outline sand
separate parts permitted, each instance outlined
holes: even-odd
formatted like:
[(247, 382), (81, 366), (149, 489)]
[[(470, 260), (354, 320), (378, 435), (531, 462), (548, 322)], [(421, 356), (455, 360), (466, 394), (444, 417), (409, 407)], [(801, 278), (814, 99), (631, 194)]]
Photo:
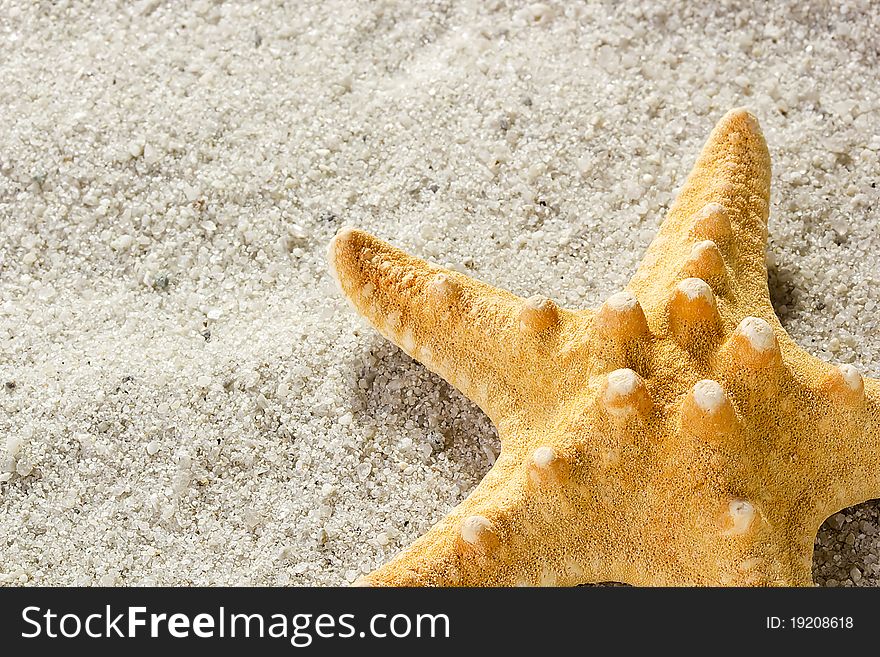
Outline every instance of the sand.
[[(412, 252), (526, 296), (541, 292), (571, 307), (596, 306), (629, 278), (715, 121), (730, 107), (748, 105), (762, 121), (774, 164), (769, 259), (775, 307), (792, 338), (812, 353), (880, 377), (880, 190), (879, 5), (868, 2), (782, 2), (754, 10), (737, 3), (611, 2), (580, 6), (469, 2), (246, 2), (3, 2), (0, 6), (0, 539), (0, 583), (33, 585), (346, 584), (391, 557), (463, 498), (489, 468), (500, 448), (492, 426), (475, 406), (364, 325), (340, 298), (327, 272), (324, 247), (341, 224), (358, 225)], [(831, 518), (819, 532), (814, 575), (821, 586), (880, 584), (880, 507), (870, 501)]]

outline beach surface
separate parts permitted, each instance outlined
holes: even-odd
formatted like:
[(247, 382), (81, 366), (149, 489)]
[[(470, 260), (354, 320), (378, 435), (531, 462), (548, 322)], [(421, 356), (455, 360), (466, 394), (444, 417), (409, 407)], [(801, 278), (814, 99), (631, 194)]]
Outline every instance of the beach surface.
[[(880, 378), (880, 51), (880, 4), (868, 2), (688, 3), (636, 0), (627, 3), (371, 2), (104, 2), (0, 0), (0, 479), (0, 583), (10, 585), (346, 585), (389, 559), (465, 498), (500, 452), (495, 429), (476, 406), (365, 325), (342, 299), (328, 273), (325, 246), (341, 225), (357, 225), (417, 255), (525, 296), (544, 294), (569, 307), (594, 307), (626, 285), (716, 120), (733, 107), (746, 106), (760, 119), (774, 163), (768, 258), (773, 303), (787, 332), (810, 353)], [(824, 586), (876, 586), (880, 581), (880, 503), (873, 500), (831, 517), (819, 531), (814, 560), (814, 580)]]

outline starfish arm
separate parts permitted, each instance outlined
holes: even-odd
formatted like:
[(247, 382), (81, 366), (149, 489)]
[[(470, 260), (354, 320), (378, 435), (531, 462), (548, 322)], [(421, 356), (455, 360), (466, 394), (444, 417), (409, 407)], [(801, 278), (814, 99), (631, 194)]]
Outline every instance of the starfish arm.
[(472, 493), (460, 504), (423, 535), (389, 562), (355, 583), (362, 586), (433, 586), (440, 587), (497, 584), (503, 564), (510, 561), (510, 554), (500, 554), (502, 536), (510, 533), (510, 525), (502, 515), (493, 500), (506, 484), (505, 478), (511, 471), (512, 462), (502, 457)]
[(563, 321), (568, 315), (549, 300), (537, 297), (526, 300), (459, 273), (448, 270), (414, 257), (362, 231), (345, 228), (329, 243), (328, 256), (331, 270), (345, 296), (378, 331), (408, 354), (445, 379), (478, 404), (496, 424), (532, 387), (540, 385), (541, 359), (553, 353), (551, 344)]
[(583, 500), (573, 486), (566, 486), (575, 456), (544, 447), (538, 449), (524, 463), (520, 458), (502, 455), (484, 479), (466, 499), (426, 533), (391, 561), (360, 580), (357, 584), (375, 586), (569, 586), (592, 582), (620, 581), (611, 547), (614, 532), (589, 520), (596, 514), (583, 507)]
[(770, 185), (770, 160), (765, 140), (756, 118), (743, 108), (729, 112), (718, 122), (630, 285), (650, 316), (651, 311), (662, 312), (673, 286), (688, 277), (705, 280), (718, 296), (721, 315), (729, 315), (734, 324), (745, 315), (754, 314), (770, 319), (772, 311), (770, 307), (765, 256)]
[(880, 498), (880, 380), (860, 376), (853, 366), (831, 367), (820, 384), (819, 392), (826, 399), (825, 416), (817, 422), (817, 445), (812, 451), (818, 495), (817, 524), (841, 509), (872, 499)]

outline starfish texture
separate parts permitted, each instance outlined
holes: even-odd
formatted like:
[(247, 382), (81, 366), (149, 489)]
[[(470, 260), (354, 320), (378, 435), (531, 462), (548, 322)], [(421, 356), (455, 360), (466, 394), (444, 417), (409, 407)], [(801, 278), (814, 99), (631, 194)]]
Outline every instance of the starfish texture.
[(564, 585), (609, 581), (643, 585), (810, 585), (814, 536), (826, 516), (880, 494), (880, 381), (863, 378), (852, 365), (829, 366), (805, 352), (787, 334), (771, 308), (765, 260), (771, 165), (763, 134), (753, 114), (737, 108), (719, 121), (627, 289), (612, 294), (597, 311), (563, 309), (545, 297), (523, 298), (408, 255), (364, 232), (344, 227), (329, 245), (329, 263), (346, 298), (388, 339), (474, 400), (497, 426), (503, 452), (485, 478), (463, 502), (406, 550), (360, 582), (369, 585), (411, 586)]

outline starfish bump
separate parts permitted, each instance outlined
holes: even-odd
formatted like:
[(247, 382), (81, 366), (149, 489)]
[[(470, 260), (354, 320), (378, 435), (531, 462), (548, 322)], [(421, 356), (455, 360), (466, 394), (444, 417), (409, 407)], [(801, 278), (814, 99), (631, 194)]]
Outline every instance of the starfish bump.
[(498, 427), (503, 452), (485, 478), (458, 507), (393, 560), (361, 580), (367, 585), (564, 585), (608, 581), (645, 585), (810, 585), (813, 539), (823, 519), (843, 508), (880, 495), (880, 382), (862, 377), (852, 365), (829, 366), (806, 353), (785, 333), (770, 304), (765, 261), (770, 184), (770, 157), (757, 120), (742, 108), (727, 113), (715, 128), (627, 290), (612, 293), (597, 312), (565, 310), (543, 296), (526, 299), (417, 259), (363, 232), (343, 228), (329, 246), (329, 263), (346, 298), (386, 337), (476, 402)]

